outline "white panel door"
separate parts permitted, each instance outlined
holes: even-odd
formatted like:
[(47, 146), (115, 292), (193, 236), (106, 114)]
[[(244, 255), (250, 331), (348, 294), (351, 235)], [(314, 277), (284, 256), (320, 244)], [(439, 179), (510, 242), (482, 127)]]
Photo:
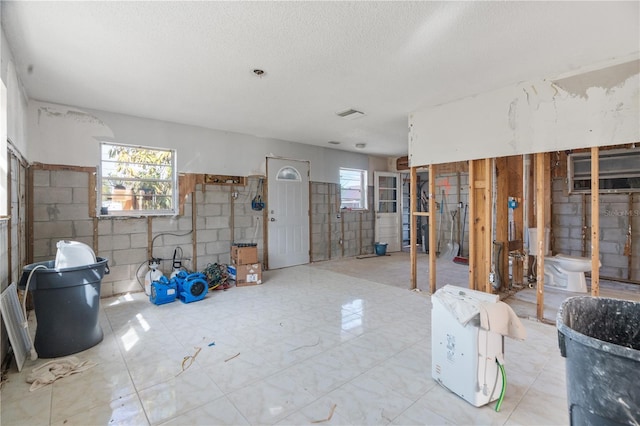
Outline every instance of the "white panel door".
[(396, 252), (401, 250), (401, 195), (400, 174), (391, 172), (374, 172), (375, 187), (375, 242), (388, 243), (387, 251)]
[(267, 235), (268, 241), (268, 269), (273, 269), (309, 263), (310, 249), (309, 208), (309, 162), (274, 158), (267, 158), (267, 183), (268, 193), (267, 198), (268, 217)]

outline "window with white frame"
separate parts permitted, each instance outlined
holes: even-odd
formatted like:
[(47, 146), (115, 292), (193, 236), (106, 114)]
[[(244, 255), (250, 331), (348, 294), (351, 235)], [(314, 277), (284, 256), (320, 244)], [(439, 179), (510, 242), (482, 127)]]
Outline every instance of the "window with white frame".
[(100, 146), (100, 171), (98, 183), (98, 212), (100, 216), (111, 215), (150, 215), (177, 214), (177, 191), (176, 150), (127, 145), (114, 143), (102, 142)]
[(367, 209), (367, 171), (358, 169), (340, 168), (340, 182), (341, 204), (341, 208), (356, 209)]

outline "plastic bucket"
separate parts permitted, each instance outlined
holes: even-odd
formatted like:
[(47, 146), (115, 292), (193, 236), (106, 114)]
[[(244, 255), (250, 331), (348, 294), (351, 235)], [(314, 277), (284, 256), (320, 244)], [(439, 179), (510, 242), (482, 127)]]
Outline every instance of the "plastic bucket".
[(375, 243), (375, 254), (379, 256), (383, 256), (386, 255), (387, 243)]
[(107, 259), (98, 257), (95, 264), (76, 267), (55, 269), (55, 260), (31, 264), (24, 267), (19, 287), (24, 290), (30, 273), (39, 265), (44, 265), (46, 269), (37, 269), (33, 274), (28, 289), (32, 294), (37, 323), (34, 346), (40, 358), (52, 358), (70, 355), (87, 349), (101, 342), (103, 338), (103, 332), (99, 323), (99, 314), (101, 281), (105, 273), (108, 273)]
[(556, 320), (561, 355), (566, 358), (567, 392), (570, 420), (572, 425), (602, 425), (635, 424), (640, 420), (640, 393), (637, 388), (640, 381), (640, 303), (623, 300), (585, 296), (568, 298), (561, 306)]

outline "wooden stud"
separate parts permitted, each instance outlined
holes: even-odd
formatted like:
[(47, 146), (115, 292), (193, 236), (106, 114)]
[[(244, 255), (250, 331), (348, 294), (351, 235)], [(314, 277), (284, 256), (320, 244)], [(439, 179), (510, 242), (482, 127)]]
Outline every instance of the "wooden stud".
[(148, 239), (147, 244), (147, 258), (151, 260), (153, 252), (152, 224), (152, 218), (151, 216), (147, 216), (147, 234)]
[(599, 212), (600, 208), (599, 187), (599, 147), (592, 147), (591, 150), (591, 264), (591, 296), (599, 296), (599, 270), (600, 266), (599, 255)]
[(27, 263), (30, 264), (34, 262), (34, 187), (33, 189), (34, 181), (34, 168), (28, 166), (26, 180), (27, 204), (26, 208), (27, 212), (27, 244), (26, 251)]
[(628, 257), (628, 266), (627, 279), (630, 280), (632, 279), (633, 257), (633, 252), (632, 235), (633, 231), (632, 227), (633, 219), (633, 212), (634, 194), (629, 192), (628, 196), (629, 200), (628, 213), (628, 239), (625, 245), (626, 249), (626, 254)]
[(94, 253), (98, 254), (99, 252), (99, 220), (97, 216), (92, 217), (92, 224), (93, 230), (92, 228), (93, 233), (92, 242)]
[[(7, 185), (6, 192), (7, 200), (6, 198), (7, 206), (7, 236), (6, 234), (7, 242), (7, 270), (8, 274), (7, 277), (8, 283), (13, 282), (12, 247), (12, 228), (13, 224), (12, 213), (12, 190), (13, 184), (11, 175), (12, 171), (12, 160), (10, 157), (7, 162), (7, 174), (6, 179)], [(19, 189), (19, 182), (17, 182), (18, 191)], [(17, 223), (19, 223), (19, 216), (17, 219)]]
[(586, 237), (587, 231), (586, 233), (587, 227), (587, 194), (583, 193), (582, 196), (582, 214), (581, 241), (582, 257), (586, 257)]
[(476, 247), (476, 234), (475, 230), (476, 218), (476, 177), (477, 169), (475, 160), (471, 160), (468, 165), (469, 169), (469, 202), (468, 206), (469, 216), (469, 242), (468, 247), (469, 253), (468, 257), (469, 265), (469, 289), (475, 289), (476, 258), (475, 257), (477, 252)]
[(198, 270), (197, 263), (197, 210), (195, 188), (195, 184), (192, 192), (191, 193), (191, 201), (192, 213), (191, 217), (192, 221), (192, 268), (195, 272)]
[(96, 171), (88, 173), (88, 216), (92, 218), (97, 216), (97, 175)]
[(410, 262), (411, 266), (410, 273), (410, 289), (417, 289), (417, 228), (416, 230), (417, 223), (417, 219), (415, 215), (417, 208), (417, 171), (415, 167), (411, 167), (410, 172), (410, 185), (409, 189), (410, 207), (409, 223), (410, 233), (409, 243), (410, 245)]
[(231, 243), (235, 242), (235, 201), (233, 196), (234, 186), (230, 186), (229, 198), (230, 208), (230, 214), (229, 221), (230, 233)]
[(429, 220), (429, 268), (430, 292), (431, 294), (435, 293), (436, 289), (436, 230), (435, 215), (431, 215), (436, 209), (436, 200), (435, 200), (436, 184), (435, 186), (437, 166), (435, 165), (429, 165), (429, 211), (430, 215)]
[(492, 268), (491, 262), (492, 258), (491, 254), (493, 250), (492, 215), (492, 174), (494, 165), (492, 159), (484, 159), (484, 179), (485, 185), (482, 192), (483, 205), (484, 209), (484, 228), (482, 234), (482, 241), (484, 248), (483, 265), (484, 273), (478, 277), (485, 282), (484, 292), (493, 293), (492, 284), (488, 278)]
[(328, 232), (327, 238), (328, 242), (327, 243), (327, 250), (328, 260), (331, 260), (332, 256), (332, 226), (333, 204), (333, 199), (331, 195), (333, 184), (328, 184), (327, 193), (328, 197), (328, 201), (329, 207), (328, 205), (327, 222), (327, 234)]
[(509, 208), (508, 204), (509, 190), (509, 171), (506, 157), (496, 159), (497, 189), (496, 198), (496, 228), (495, 232), (496, 236), (496, 241), (502, 244), (502, 249), (495, 261), (496, 270), (499, 271), (499, 275), (502, 279), (501, 285), (508, 289), (508, 276), (509, 270), (508, 266), (509, 244)]
[(535, 157), (536, 193), (535, 191), (537, 238), (536, 258), (537, 264), (537, 284), (536, 288), (537, 300), (537, 319), (541, 321), (544, 319), (544, 264), (545, 224), (545, 194), (545, 153), (537, 153)]

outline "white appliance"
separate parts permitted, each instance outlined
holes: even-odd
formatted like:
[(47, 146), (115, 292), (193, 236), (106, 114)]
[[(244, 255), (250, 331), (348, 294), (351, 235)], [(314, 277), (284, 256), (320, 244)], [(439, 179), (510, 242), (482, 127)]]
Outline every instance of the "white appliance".
[[(443, 386), (478, 408), (500, 398), (503, 382), (498, 362), (504, 364), (504, 335), (480, 328), (480, 315), (473, 312), (482, 303), (500, 303), (499, 296), (455, 286), (447, 285), (432, 295), (432, 377)], [(470, 318), (464, 325), (460, 322), (460, 315)], [(457, 312), (452, 312), (452, 305), (456, 305)]]
[(91, 265), (96, 263), (96, 257), (91, 247), (81, 242), (61, 240), (56, 244), (57, 250), (55, 261), (55, 269), (62, 269), (83, 266)]

